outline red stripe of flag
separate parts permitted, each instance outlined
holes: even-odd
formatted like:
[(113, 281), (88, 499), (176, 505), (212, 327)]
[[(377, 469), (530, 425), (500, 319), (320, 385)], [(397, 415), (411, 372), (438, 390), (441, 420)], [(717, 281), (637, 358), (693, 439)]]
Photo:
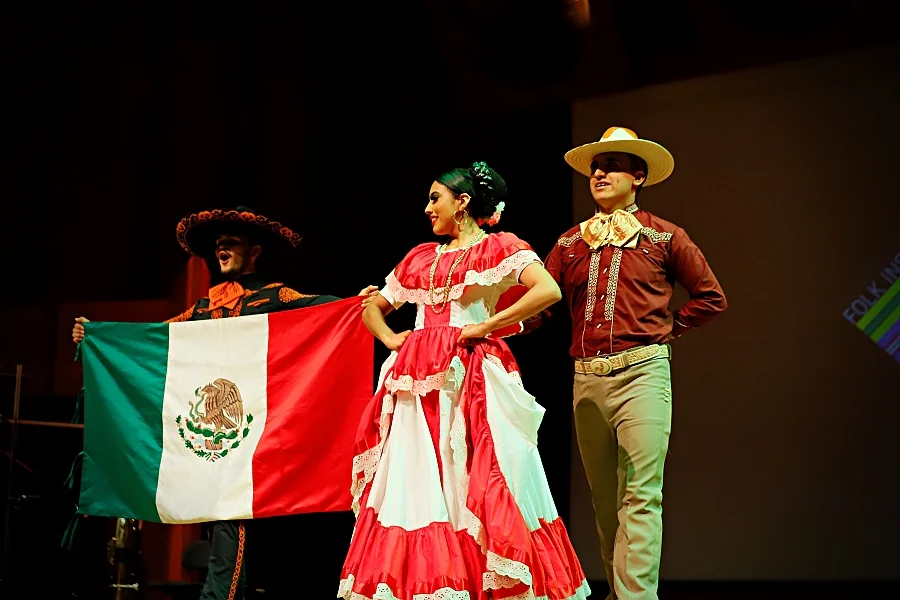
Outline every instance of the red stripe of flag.
[(265, 428), (253, 458), (253, 516), (258, 517), (350, 510), (352, 499), (350, 491), (354, 439), (361, 413), (373, 394), (374, 341), (362, 322), (359, 299), (355, 297), (316, 306), (269, 314), (268, 382), (267, 387), (268, 404)]

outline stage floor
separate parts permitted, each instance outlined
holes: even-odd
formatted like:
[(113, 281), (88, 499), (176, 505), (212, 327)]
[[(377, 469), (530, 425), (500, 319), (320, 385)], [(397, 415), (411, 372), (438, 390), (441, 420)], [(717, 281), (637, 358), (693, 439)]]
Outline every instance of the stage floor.
[[(804, 600), (808, 599), (825, 600), (855, 600), (859, 599), (876, 600), (900, 597), (900, 581), (878, 583), (874, 582), (704, 582), (671, 582), (662, 581), (659, 588), (659, 600)], [(607, 589), (606, 583), (590, 581), (592, 592), (590, 600), (604, 600)]]

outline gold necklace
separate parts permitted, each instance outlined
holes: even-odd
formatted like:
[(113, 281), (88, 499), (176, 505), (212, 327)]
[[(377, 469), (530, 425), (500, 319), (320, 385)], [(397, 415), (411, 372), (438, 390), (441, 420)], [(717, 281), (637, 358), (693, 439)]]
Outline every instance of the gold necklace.
[[(479, 231), (467, 245), (464, 249), (460, 250), (458, 255), (452, 264), (447, 276), (446, 285), (438, 290), (435, 289), (434, 282), (434, 277), (437, 265), (442, 255), (447, 249), (449, 243), (443, 245), (438, 248), (437, 255), (430, 269), (430, 276), (429, 299), (431, 303), (431, 307), (435, 314), (439, 314), (444, 311), (448, 302), (451, 289), (451, 281), (453, 273), (456, 268), (473, 245), (486, 236), (485, 232), (479, 229)], [(434, 296), (436, 290), (443, 296), (439, 303), (435, 303)], [(440, 309), (436, 308), (440, 303)]]

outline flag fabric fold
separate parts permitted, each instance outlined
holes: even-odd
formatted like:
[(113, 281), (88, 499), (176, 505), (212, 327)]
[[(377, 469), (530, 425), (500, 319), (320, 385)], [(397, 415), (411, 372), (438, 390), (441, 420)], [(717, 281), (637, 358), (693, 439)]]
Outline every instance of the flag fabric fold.
[(187, 523), (349, 510), (354, 437), (361, 413), (372, 394), (373, 341), (362, 322), (358, 297), (289, 311), (224, 319), (164, 324), (148, 323), (88, 322), (81, 349), (84, 377), (84, 459), (78, 512), (87, 515), (121, 517), (167, 523)]

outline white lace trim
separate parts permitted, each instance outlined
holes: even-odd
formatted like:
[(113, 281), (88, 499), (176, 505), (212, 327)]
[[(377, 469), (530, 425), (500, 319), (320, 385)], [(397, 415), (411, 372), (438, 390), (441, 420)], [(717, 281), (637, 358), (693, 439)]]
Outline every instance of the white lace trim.
[[(476, 515), (463, 504), (460, 515), (460, 528), (466, 530), (467, 534), (471, 536), (487, 557), (486, 564), (488, 571), (482, 574), (482, 584), (484, 590), (507, 588), (512, 587), (521, 582), (531, 586), (532, 582), (532, 576), (527, 565), (501, 556), (488, 550), (484, 525)], [(454, 446), (454, 461), (456, 461), (456, 450)]]
[[(486, 566), (488, 570), (506, 579), (514, 579), (522, 582), (530, 586), (532, 583), (532, 575), (528, 566), (523, 563), (504, 557), (490, 551), (486, 552)], [(512, 587), (510, 584), (503, 587)], [(485, 588), (488, 589), (499, 589), (497, 588)]]
[[(390, 426), (394, 405), (394, 397), (390, 394), (386, 394), (383, 399), (379, 425), (379, 441), (377, 445), (354, 457), (352, 470), (353, 478), (351, 489), (353, 499), (351, 507), (355, 515), (358, 515), (360, 508), (359, 502), (366, 485), (372, 480), (381, 456), (385, 440)], [(363, 478), (355, 478), (359, 472), (363, 473)]]
[(423, 396), (434, 390), (443, 389), (450, 383), (452, 391), (459, 390), (465, 377), (465, 368), (459, 356), (454, 356), (445, 372), (429, 375), (424, 379), (415, 379), (410, 375), (402, 375), (396, 378), (392, 376), (387, 377), (384, 384), (387, 390), (394, 394), (400, 391), (409, 391), (412, 395)]
[[(591, 593), (587, 580), (584, 580), (579, 588), (577, 589), (575, 594), (566, 598), (560, 600), (586, 600)], [(531, 590), (527, 590), (521, 594), (511, 597), (506, 598), (505, 600), (550, 600), (549, 596), (544, 595), (537, 598)]]
[[(370, 597), (353, 592), (352, 588), (355, 579), (352, 574), (347, 578), (341, 580), (337, 597), (346, 600), (400, 600), (393, 593), (389, 586), (384, 583), (378, 583), (374, 596)], [(472, 600), (467, 590), (459, 591), (446, 587), (427, 594), (413, 594), (413, 600)]]
[[(510, 273), (517, 271), (534, 262), (542, 262), (533, 250), (520, 250), (502, 260), (497, 266), (483, 271), (466, 270), (464, 282), (452, 285), (448, 301), (459, 299), (467, 286), (478, 285), (486, 287), (498, 284)], [(393, 272), (385, 279), (390, 293), (395, 302), (409, 302), (417, 304), (431, 305), (429, 289), (412, 289), (402, 286)], [(435, 290), (435, 297), (439, 295), (440, 288)]]
[(508, 577), (492, 572), (485, 572), (482, 576), (482, 582), (483, 590), (495, 590), (513, 587), (521, 583), (518, 579)]
[(480, 547), (483, 553), (486, 553), (487, 543), (486, 536), (484, 527), (480, 519), (465, 506), (461, 512), (459, 526), (461, 530), (465, 530), (475, 541)]

